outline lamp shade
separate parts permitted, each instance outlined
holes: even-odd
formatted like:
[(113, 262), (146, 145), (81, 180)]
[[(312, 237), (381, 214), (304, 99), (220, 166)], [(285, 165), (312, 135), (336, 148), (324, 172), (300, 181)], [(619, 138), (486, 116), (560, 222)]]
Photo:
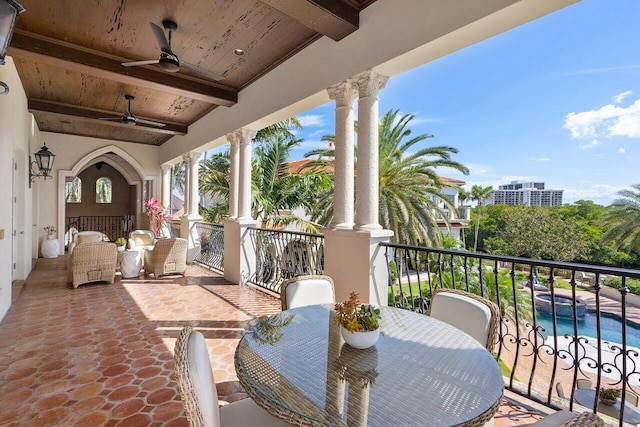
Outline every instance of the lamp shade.
[(19, 3), (13, 0), (0, 0), (0, 65), (4, 65), (5, 61), (4, 61), (14, 28), (17, 17), (17, 15), (25, 10)]
[(38, 152), (34, 154), (40, 173), (44, 176), (48, 175), (52, 168), (55, 157), (55, 155), (50, 152), (46, 146), (46, 144), (45, 143), (41, 149)]

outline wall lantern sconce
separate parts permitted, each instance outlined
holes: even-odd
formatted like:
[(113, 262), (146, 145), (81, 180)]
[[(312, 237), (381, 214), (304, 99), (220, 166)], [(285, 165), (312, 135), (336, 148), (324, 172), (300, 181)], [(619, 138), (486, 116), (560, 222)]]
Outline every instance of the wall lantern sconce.
[[(43, 146), (37, 153), (33, 154), (36, 159), (35, 161), (31, 161), (31, 157), (30, 156), (29, 177), (29, 188), (31, 188), (31, 184), (37, 177), (41, 177), (45, 179), (49, 178), (53, 178), (49, 173), (51, 170), (55, 159), (55, 155), (50, 152), (44, 143)], [(38, 169), (37, 174), (33, 169), (34, 163)]]
[[(0, 0), (0, 65), (5, 65), (5, 58), (7, 51), (13, 32), (18, 14), (26, 9), (14, 0)], [(0, 86), (3, 90), (0, 95), (6, 95), (9, 91), (9, 87), (4, 82), (0, 82)]]

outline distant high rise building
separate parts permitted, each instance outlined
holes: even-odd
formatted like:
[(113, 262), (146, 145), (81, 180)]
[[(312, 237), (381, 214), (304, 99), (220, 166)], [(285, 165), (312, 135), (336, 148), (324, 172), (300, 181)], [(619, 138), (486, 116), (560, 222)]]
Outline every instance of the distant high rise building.
[(504, 204), (514, 206), (520, 205), (531, 206), (553, 206), (562, 205), (562, 200), (563, 190), (559, 190), (545, 189), (545, 184), (541, 182), (512, 181), (510, 184), (500, 185), (498, 190), (494, 190), (493, 195), (493, 204)]

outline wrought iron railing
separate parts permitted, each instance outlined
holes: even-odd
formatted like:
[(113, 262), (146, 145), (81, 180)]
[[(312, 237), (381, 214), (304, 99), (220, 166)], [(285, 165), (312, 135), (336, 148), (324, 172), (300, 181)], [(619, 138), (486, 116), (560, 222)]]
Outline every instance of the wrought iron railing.
[(97, 231), (106, 235), (110, 241), (114, 241), (119, 237), (123, 237), (128, 238), (129, 232), (135, 229), (135, 216), (130, 215), (124, 216), (87, 216), (65, 217), (65, 245), (69, 244), (75, 232), (86, 231)]
[[(629, 293), (628, 285), (640, 277), (640, 271), (448, 250), (382, 243), (386, 250), (389, 274), (389, 304), (426, 313), (434, 289), (442, 287), (462, 289), (484, 296), (499, 305), (502, 314), (496, 357), (503, 365), (508, 379), (505, 385), (509, 390), (548, 406), (574, 408), (575, 385), (578, 379), (588, 378), (596, 391), (603, 387), (620, 389), (623, 403), (629, 393), (640, 393), (640, 351), (637, 347), (640, 340), (640, 307), (637, 296)], [(566, 399), (557, 398), (557, 383), (567, 392)], [(593, 403), (587, 402), (587, 408), (597, 411), (597, 396)], [(619, 414), (619, 425), (623, 426), (624, 404)], [(617, 290), (605, 283), (617, 284)]]
[(275, 292), (279, 292), (281, 283), (286, 279), (302, 275), (321, 274), (324, 270), (324, 239), (323, 235), (268, 229), (256, 229), (249, 229), (249, 235), (254, 246), (256, 259), (255, 269), (252, 275), (247, 278), (249, 282)]
[(223, 272), (224, 268), (223, 264), (224, 246), (224, 229), (223, 225), (204, 222), (197, 222), (196, 227), (200, 241), (201, 250), (195, 259), (196, 261)]

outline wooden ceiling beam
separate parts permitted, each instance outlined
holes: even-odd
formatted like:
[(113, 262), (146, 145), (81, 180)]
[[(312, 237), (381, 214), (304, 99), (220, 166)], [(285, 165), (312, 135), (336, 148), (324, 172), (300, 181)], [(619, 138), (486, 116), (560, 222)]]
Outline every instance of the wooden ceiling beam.
[(348, 4), (341, 0), (299, 0), (295, 1), (287, 0), (260, 0), (264, 3), (290, 16), (309, 28), (331, 38), (336, 41), (338, 41), (357, 30), (359, 27), (359, 11)]
[(59, 40), (16, 29), (13, 35), (8, 53), (14, 57), (62, 67), (68, 69), (127, 84), (139, 86), (222, 106), (234, 106), (237, 102), (237, 90), (215, 83), (193, 78), (179, 74), (173, 74), (144, 67), (125, 67), (120, 64), (129, 60), (93, 50)]
[(122, 119), (122, 114), (66, 104), (38, 99), (28, 98), (28, 110), (33, 113), (38, 112), (43, 112), (61, 115), (62, 116), (70, 116), (93, 122), (97, 122), (101, 124), (122, 127), (126, 127), (134, 130), (137, 129), (157, 133), (171, 135), (186, 135), (188, 130), (187, 126), (146, 117), (140, 117), (138, 118), (165, 123), (165, 126), (160, 128), (139, 123), (134, 126), (120, 121), (100, 120), (100, 118), (107, 118)]

